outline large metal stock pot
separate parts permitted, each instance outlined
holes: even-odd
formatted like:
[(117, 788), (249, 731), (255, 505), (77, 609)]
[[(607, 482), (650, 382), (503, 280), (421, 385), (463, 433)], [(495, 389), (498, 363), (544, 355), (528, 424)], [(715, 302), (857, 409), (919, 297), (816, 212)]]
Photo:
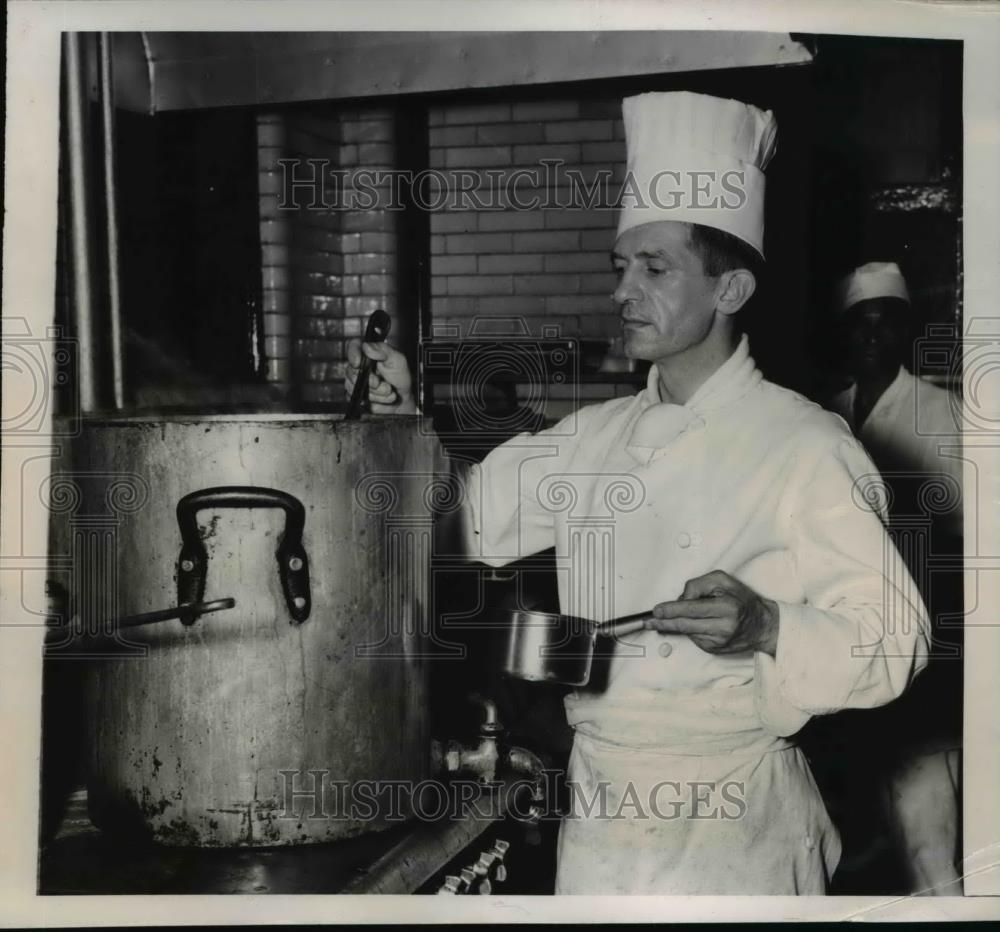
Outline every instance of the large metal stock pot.
[(65, 584), (78, 619), (133, 615), (193, 601), (235, 598), (236, 608), (125, 629), (90, 645), (86, 682), (91, 816), (101, 828), (140, 831), (165, 844), (236, 846), (329, 841), (385, 825), (390, 811), (352, 813), (330, 783), (353, 787), (360, 781), (419, 781), (427, 776), (430, 761), (426, 645), (432, 507), (442, 494), (440, 447), (424, 420), (405, 416), (349, 422), (329, 416), (254, 415), (229, 417), (88, 419), (68, 451), (56, 460), (52, 481), (54, 561), (65, 566)]

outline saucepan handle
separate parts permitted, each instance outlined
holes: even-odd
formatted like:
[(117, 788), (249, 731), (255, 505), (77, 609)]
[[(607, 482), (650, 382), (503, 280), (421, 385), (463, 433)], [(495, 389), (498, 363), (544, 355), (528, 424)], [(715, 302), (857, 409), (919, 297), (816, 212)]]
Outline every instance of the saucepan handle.
[(626, 616), (603, 623), (597, 626), (597, 634), (604, 636), (613, 637), (629, 634), (646, 628), (646, 622), (654, 618), (651, 612), (643, 612), (634, 615)]
[[(208, 508), (282, 508), (286, 516), (285, 530), (276, 554), (282, 588), (292, 620), (300, 624), (310, 616), (311, 604), (308, 558), (302, 542), (305, 519), (305, 509), (300, 501), (288, 493), (271, 488), (248, 486), (209, 487), (186, 495), (178, 502), (176, 511), (182, 542), (177, 571), (178, 602), (183, 606), (202, 602), (205, 593), (208, 555), (198, 531), (197, 516), (199, 511)], [(192, 624), (197, 616), (186, 610), (180, 617), (185, 624)]]

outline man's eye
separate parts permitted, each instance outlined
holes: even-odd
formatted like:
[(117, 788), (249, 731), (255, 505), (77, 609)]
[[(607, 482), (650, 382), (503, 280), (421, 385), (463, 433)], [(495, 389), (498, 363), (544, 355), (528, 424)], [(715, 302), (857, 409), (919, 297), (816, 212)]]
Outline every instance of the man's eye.
[(614, 266), (613, 270), (616, 277), (620, 279), (623, 275), (625, 270), (624, 266)]
[(663, 268), (658, 266), (648, 265), (647, 267), (647, 271), (650, 275), (655, 276), (662, 275), (666, 270)]

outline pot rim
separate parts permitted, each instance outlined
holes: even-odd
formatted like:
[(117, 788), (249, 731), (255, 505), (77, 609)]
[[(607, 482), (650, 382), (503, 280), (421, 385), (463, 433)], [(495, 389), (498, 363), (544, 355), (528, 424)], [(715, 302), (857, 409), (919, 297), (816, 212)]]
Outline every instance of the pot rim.
[(571, 626), (577, 634), (596, 633), (600, 623), (593, 620), (571, 615), (530, 610), (495, 608), (490, 613), (502, 622), (504, 628), (524, 627), (564, 627)]

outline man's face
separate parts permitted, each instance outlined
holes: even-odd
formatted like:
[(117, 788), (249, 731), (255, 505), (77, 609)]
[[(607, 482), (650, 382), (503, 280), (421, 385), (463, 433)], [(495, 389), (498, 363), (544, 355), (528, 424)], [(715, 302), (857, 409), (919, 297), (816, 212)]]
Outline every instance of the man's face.
[(849, 309), (846, 318), (848, 363), (851, 373), (857, 377), (894, 375), (904, 361), (909, 347), (907, 343), (904, 315), (905, 310), (898, 306), (899, 302), (881, 299), (871, 299), (860, 302)]
[(701, 257), (689, 246), (689, 227), (685, 222), (659, 221), (630, 228), (619, 237), (611, 255), (618, 282), (613, 297), (620, 313), (625, 355), (630, 358), (656, 361), (682, 352), (702, 342), (711, 328), (716, 312), (716, 279), (704, 275)]

